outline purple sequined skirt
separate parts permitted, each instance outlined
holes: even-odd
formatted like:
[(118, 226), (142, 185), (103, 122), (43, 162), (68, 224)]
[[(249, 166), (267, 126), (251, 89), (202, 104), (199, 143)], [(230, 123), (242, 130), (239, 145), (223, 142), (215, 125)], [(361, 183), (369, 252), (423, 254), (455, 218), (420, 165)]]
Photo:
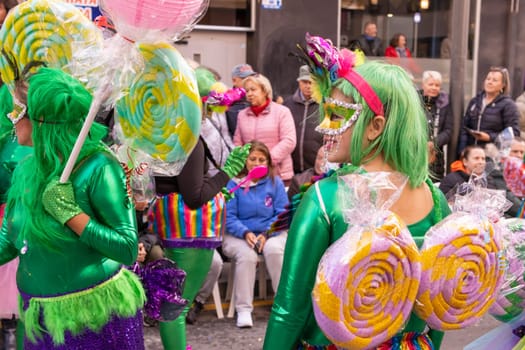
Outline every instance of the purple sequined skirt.
[(94, 332), (88, 329), (75, 337), (69, 332), (65, 332), (65, 343), (60, 345), (56, 345), (48, 334), (44, 334), (42, 338), (37, 338), (37, 343), (33, 343), (26, 338), (24, 341), (24, 350), (91, 350), (95, 349), (114, 350), (144, 350), (143, 324), (142, 311), (139, 311), (135, 316), (128, 318), (121, 318), (113, 316), (109, 322), (102, 328), (100, 332)]

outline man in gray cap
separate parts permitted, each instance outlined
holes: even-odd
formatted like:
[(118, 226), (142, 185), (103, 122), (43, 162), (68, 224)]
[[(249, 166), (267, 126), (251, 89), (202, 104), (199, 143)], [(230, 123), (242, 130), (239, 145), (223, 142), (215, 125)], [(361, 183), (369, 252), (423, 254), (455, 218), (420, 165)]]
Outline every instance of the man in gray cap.
[(309, 168), (314, 167), (317, 153), (322, 144), (322, 135), (314, 130), (319, 124), (320, 119), (319, 110), (319, 106), (312, 98), (312, 81), (309, 68), (306, 64), (299, 68), (298, 84), (298, 88), (294, 94), (286, 99), (283, 104), (291, 110), (295, 122), (297, 137), (297, 142), (296, 147), (292, 154), (294, 173), (298, 174)]
[[(237, 121), (237, 116), (240, 110), (249, 107), (249, 104), (244, 97), (243, 99), (237, 101), (229, 107), (226, 113), (227, 122), (228, 126), (228, 130), (232, 139), (235, 132)], [(232, 70), (232, 83), (233, 87), (243, 88), (243, 80), (249, 76), (257, 74), (252, 68), (249, 64), (237, 64)]]

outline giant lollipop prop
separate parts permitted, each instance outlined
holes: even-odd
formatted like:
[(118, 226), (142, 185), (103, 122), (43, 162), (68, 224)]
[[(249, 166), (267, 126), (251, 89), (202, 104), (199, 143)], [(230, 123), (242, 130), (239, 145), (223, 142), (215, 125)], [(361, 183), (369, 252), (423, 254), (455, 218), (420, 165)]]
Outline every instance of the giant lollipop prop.
[[(144, 151), (148, 151), (162, 160), (169, 161), (175, 159), (180, 162), (177, 167), (179, 170), (197, 141), (198, 129), (195, 125), (200, 118), (200, 108), (195, 108), (193, 89), (190, 78), (185, 75), (182, 64), (173, 59), (176, 55), (165, 47), (159, 48), (159, 54), (163, 49), (168, 55), (168, 59), (154, 58), (159, 65), (158, 70), (176, 72), (180, 69), (178, 73), (173, 75), (173, 79), (180, 78), (181, 71), (189, 87), (179, 92), (180, 99), (173, 102), (172, 108), (176, 110), (170, 114), (171, 120), (166, 120), (165, 112), (170, 108), (166, 105), (172, 101), (167, 95), (155, 97), (164, 104), (161, 108), (155, 108), (147, 98), (148, 94), (154, 92), (166, 92), (166, 86), (146, 91), (142, 100), (146, 102), (146, 106), (140, 106), (131, 98), (118, 108), (122, 111), (126, 108), (132, 109), (128, 116), (137, 117), (136, 112), (142, 108), (150, 113), (138, 119), (134, 118), (124, 122), (125, 130), (130, 132), (139, 130), (139, 126), (146, 126), (146, 130), (133, 141), (145, 147)], [(117, 39), (121, 37), (137, 43), (158, 43), (168, 39), (177, 38), (191, 29), (206, 11), (210, 0), (100, 0), (100, 8), (113, 23), (117, 31)], [(112, 64), (106, 66), (107, 72), (100, 73), (104, 78), (96, 92), (86, 121), (60, 180), (66, 181), (73, 168), (83, 143), (100, 105), (121, 86), (112, 86), (116, 80), (121, 81), (126, 79), (114, 79), (118, 71)], [(150, 66), (148, 73), (137, 74), (141, 80), (146, 78), (146, 82), (135, 81), (134, 87), (139, 89), (151, 83), (151, 74), (156, 70)], [(115, 50), (111, 52), (114, 64), (122, 64), (122, 60), (128, 56), (127, 52)], [(143, 53), (147, 55), (156, 48), (143, 46)], [(178, 138), (167, 134), (167, 132), (175, 130), (180, 133)], [(153, 131), (152, 127), (167, 127), (168, 131)], [(183, 111), (187, 114), (182, 119)], [(169, 81), (166, 77), (164, 84)], [(179, 155), (184, 156), (180, 160)], [(180, 106), (184, 106), (181, 111)]]
[(208, 8), (209, 0), (100, 0), (100, 5), (102, 12), (106, 14), (112, 21), (116, 28), (118, 33), (127, 39), (138, 42), (155, 42), (164, 40), (169, 38), (176, 40), (192, 29)]
[[(75, 53), (86, 49), (96, 52), (101, 52), (103, 39), (102, 35), (95, 25), (86, 18), (75, 6), (62, 2), (50, 0), (30, 0), (22, 3), (15, 7), (7, 16), (0, 31), (0, 41), (3, 54), (0, 60), (0, 73), (4, 82), (12, 89), (14, 88), (14, 81), (18, 73), (22, 72), (25, 66), (32, 61), (40, 61), (51, 67), (63, 69), (71, 73), (68, 67)], [(12, 67), (10, 63), (14, 63), (17, 67)]]
[(117, 102), (117, 112), (124, 136), (132, 140), (132, 147), (140, 149), (154, 157), (165, 162), (176, 163), (181, 169), (185, 160), (197, 142), (201, 123), (201, 105), (194, 73), (185, 60), (172, 45), (166, 43), (140, 44), (139, 49), (144, 57), (145, 67), (131, 86), (128, 93)]

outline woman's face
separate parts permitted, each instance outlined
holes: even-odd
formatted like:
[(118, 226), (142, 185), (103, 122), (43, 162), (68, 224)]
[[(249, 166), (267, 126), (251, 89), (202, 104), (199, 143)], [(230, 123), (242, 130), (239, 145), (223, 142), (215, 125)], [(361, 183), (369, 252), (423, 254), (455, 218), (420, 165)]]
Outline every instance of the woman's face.
[(484, 82), (484, 90), (486, 94), (491, 95), (499, 94), (503, 89), (504, 87), (503, 78), (503, 74), (500, 72), (495, 72), (493, 71), (488, 73), (486, 78)]
[(27, 107), (16, 98), (13, 98), (13, 110), (7, 114), (8, 119), (12, 122), (19, 144), (27, 146), (32, 146), (32, 126), (31, 122), (27, 116)]
[(466, 169), (468, 174), (482, 175), (485, 169), (486, 163), (486, 158), (484, 150), (476, 148), (470, 151), (468, 157), (463, 160), (463, 163)]
[(263, 90), (261, 86), (253, 81), (249, 80), (244, 85), (244, 87), (246, 91), (246, 98), (249, 103), (253, 106), (261, 106), (265, 103), (267, 99), (267, 95), (266, 94)]
[[(326, 113), (324, 122), (319, 126), (326, 126), (319, 131), (324, 134), (323, 139), (323, 145), (324, 149), (327, 154), (327, 160), (336, 163), (344, 163), (350, 161), (349, 154), (353, 125), (358, 117), (354, 118), (356, 112), (349, 108), (345, 108), (340, 104), (351, 104), (352, 101), (338, 89), (334, 89), (330, 97), (330, 103), (326, 102), (324, 108)], [(337, 108), (331, 108), (328, 104), (332, 105), (335, 103)], [(339, 132), (341, 130), (345, 131)]]
[(438, 96), (440, 91), (441, 83), (440, 81), (433, 78), (429, 78), (424, 82), (423, 83), (423, 92), (424, 96), (433, 97), (434, 97)]
[(262, 152), (258, 150), (253, 150), (248, 156), (247, 160), (246, 161), (246, 167), (249, 173), (254, 167), (259, 166), (268, 166), (268, 160), (265, 154)]
[(353, 127), (351, 127), (342, 134), (335, 137), (329, 136), (324, 135), (324, 146), (326, 150), (327, 154), (327, 161), (334, 163), (346, 163), (350, 162), (350, 147)]
[(405, 47), (406, 45), (406, 37), (402, 35), (400, 37), (399, 35), (398, 43), (398, 47)]
[(26, 117), (24, 117), (16, 123), (15, 128), (17, 139), (19, 144), (25, 146), (31, 146), (33, 145), (32, 140), (32, 125), (30, 120)]

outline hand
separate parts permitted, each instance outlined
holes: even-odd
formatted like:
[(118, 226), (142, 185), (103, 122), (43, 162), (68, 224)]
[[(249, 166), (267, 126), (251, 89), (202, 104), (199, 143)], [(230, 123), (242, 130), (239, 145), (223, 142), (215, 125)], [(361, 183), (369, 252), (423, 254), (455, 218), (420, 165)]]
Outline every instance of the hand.
[(488, 133), (480, 131), (475, 130), (471, 130), (470, 133), (475, 139), (479, 141), (488, 142), (490, 141), (490, 137)]
[(73, 186), (71, 182), (61, 183), (57, 179), (50, 182), (46, 187), (42, 195), (43, 205), (46, 212), (63, 225), (74, 217), (82, 213), (82, 209), (78, 205), (75, 200), (74, 191)]
[(258, 235), (256, 239), (257, 239), (256, 244), (258, 247), (259, 248), (257, 252), (260, 254), (261, 253), (262, 253), (266, 242), (266, 238), (265, 235), (261, 234), (259, 235)]
[(436, 159), (437, 152), (436, 151), (434, 143), (435, 142), (429, 141), (427, 142), (427, 146), (429, 154), (429, 164), (432, 164)]
[(257, 241), (257, 237), (253, 232), (249, 232), (245, 234), (244, 238), (246, 242), (249, 246), (249, 247), (253, 249)]
[(146, 200), (139, 201), (134, 198), (135, 209), (138, 211), (142, 211), (146, 210), (149, 204), (150, 203)]
[(142, 263), (145, 261), (147, 253), (145, 247), (143, 243), (139, 243), (138, 246), (138, 255), (136, 261), (140, 263)]
[(231, 178), (235, 177), (244, 167), (250, 150), (251, 144), (248, 143), (242, 146), (235, 147), (230, 154), (226, 160), (225, 164), (222, 170)]

